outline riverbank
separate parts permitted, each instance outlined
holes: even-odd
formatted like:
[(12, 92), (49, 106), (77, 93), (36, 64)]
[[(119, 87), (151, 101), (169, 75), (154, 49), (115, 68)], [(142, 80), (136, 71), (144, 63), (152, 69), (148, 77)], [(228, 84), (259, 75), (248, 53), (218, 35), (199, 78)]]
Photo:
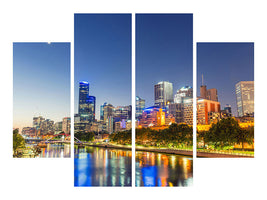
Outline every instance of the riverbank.
[(202, 158), (254, 158), (254, 155), (250, 155), (238, 154), (240, 155), (236, 154), (231, 154), (223, 153), (207, 152), (199, 152), (198, 150), (197, 155), (197, 157)]
[[(144, 151), (160, 153), (174, 154), (179, 155), (188, 156), (192, 157), (193, 155), (193, 151), (187, 150), (168, 149), (164, 148), (160, 148), (146, 147), (141, 147), (139, 146), (134, 149), (137, 151)], [(84, 146), (100, 147), (105, 148), (124, 149), (122, 150), (132, 150), (132, 147), (130, 146), (123, 145), (107, 144), (103, 144), (87, 143), (83, 143)]]

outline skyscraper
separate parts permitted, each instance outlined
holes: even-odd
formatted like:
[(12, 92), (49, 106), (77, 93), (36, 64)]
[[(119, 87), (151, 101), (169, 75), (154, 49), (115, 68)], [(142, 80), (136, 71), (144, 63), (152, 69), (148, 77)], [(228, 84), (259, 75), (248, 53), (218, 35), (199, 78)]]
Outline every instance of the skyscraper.
[(96, 98), (93, 96), (89, 96), (89, 83), (86, 81), (80, 81), (79, 84), (79, 108), (78, 112), (80, 117), (80, 121), (83, 122), (91, 122), (95, 121), (95, 110)]
[(109, 104), (108, 104), (104, 106), (104, 111), (103, 109), (104, 113), (104, 122), (106, 122), (106, 121), (109, 117), (112, 118), (113, 118), (114, 113), (114, 109), (113, 105)]
[(173, 101), (173, 84), (169, 82), (165, 81), (162, 81), (155, 85), (154, 86), (154, 96), (155, 106), (158, 106), (162, 108), (165, 108), (168, 103)]
[(145, 100), (140, 98), (139, 96), (136, 96), (136, 118), (139, 118), (142, 114), (143, 111), (145, 107)]
[(80, 120), (83, 121), (89, 121), (89, 109), (88, 104), (89, 88), (89, 83), (85, 81), (80, 81), (79, 84), (79, 107), (78, 112), (80, 116)]
[(248, 115), (253, 116), (254, 114), (254, 81), (240, 81), (235, 85), (236, 91), (237, 109), (239, 118), (240, 117), (246, 116)]
[(107, 104), (107, 102), (104, 103), (104, 104), (100, 106), (100, 120), (104, 120), (104, 108)]
[(94, 96), (88, 96), (87, 103), (88, 103), (89, 117), (89, 122), (91, 122), (95, 121), (95, 113), (96, 97)]

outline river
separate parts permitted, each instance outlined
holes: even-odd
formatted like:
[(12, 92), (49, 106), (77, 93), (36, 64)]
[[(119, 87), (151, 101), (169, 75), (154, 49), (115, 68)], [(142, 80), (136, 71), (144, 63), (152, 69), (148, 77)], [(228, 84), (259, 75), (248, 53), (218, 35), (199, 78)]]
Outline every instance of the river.
[[(36, 156), (34, 157), (37, 158), (70, 158), (71, 152), (70, 144), (61, 144), (63, 145), (55, 144), (47, 144), (47, 147), (43, 148), (41, 148), (41, 152)], [(34, 146), (31, 144), (30, 144), (25, 145), (29, 147)]]
[[(74, 164), (74, 185), (83, 187), (92, 186), (131, 186), (132, 153), (128, 150), (113, 149), (98, 147), (87, 147), (81, 148), (75, 147)], [(193, 159), (190, 157), (160, 153), (136, 151), (136, 186), (192, 186), (193, 163)]]

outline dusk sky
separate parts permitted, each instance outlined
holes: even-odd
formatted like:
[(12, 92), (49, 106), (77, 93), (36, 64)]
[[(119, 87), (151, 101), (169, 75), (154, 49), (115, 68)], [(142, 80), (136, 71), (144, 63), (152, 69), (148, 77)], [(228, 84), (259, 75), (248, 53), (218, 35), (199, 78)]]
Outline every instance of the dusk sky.
[(99, 119), (100, 106), (105, 102), (112, 104), (114, 106), (122, 106), (131, 105), (131, 14), (75, 14), (74, 19), (74, 66), (75, 70), (74, 77), (75, 103), (74, 105), (75, 113), (78, 113), (79, 87), (79, 81), (88, 81), (90, 85), (89, 94), (96, 97), (96, 119)]
[(232, 108), (232, 112), (236, 117), (237, 113), (236, 101), (235, 88), (235, 84), (241, 81), (254, 81), (254, 43), (197, 43), (197, 96), (201, 95), (199, 89), (202, 82), (202, 73), (204, 78), (204, 85), (207, 85), (207, 89), (216, 88), (218, 92), (218, 99), (221, 104), (221, 109), (223, 109), (226, 104), (230, 104)]
[(161, 81), (168, 81), (173, 83), (173, 91), (175, 95), (177, 90), (186, 85), (193, 86), (193, 14), (136, 14), (136, 95), (145, 100), (146, 107), (153, 106), (154, 104), (154, 85)]
[(17, 128), (21, 131), (23, 127), (29, 126), (32, 127), (33, 117), (36, 116), (43, 116), (44, 118), (54, 120), (54, 122), (62, 121), (62, 118), (66, 117), (70, 117), (70, 43), (14, 43), (13, 46), (13, 127)]

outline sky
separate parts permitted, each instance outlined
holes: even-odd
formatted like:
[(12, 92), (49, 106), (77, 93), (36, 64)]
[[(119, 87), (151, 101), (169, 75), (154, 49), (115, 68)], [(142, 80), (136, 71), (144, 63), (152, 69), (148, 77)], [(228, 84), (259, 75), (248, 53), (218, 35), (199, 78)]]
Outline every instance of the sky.
[(42, 116), (46, 119), (54, 120), (54, 122), (62, 121), (62, 118), (66, 117), (70, 117), (70, 43), (13, 43), (13, 127), (17, 128), (21, 131), (22, 128), (27, 126), (32, 127), (33, 117), (36, 116)]
[(145, 100), (145, 106), (149, 107), (154, 105), (154, 85), (161, 81), (168, 81), (173, 83), (173, 91), (175, 95), (177, 90), (184, 86), (193, 86), (193, 14), (136, 14), (136, 95)]
[(74, 17), (74, 89), (74, 105), (75, 113), (78, 113), (79, 87), (79, 81), (88, 81), (90, 85), (89, 88), (89, 95), (96, 97), (96, 119), (99, 119), (100, 113), (100, 106), (105, 102), (112, 104), (114, 106), (122, 106), (131, 105), (131, 14), (75, 14)]
[(226, 104), (230, 104), (232, 108), (232, 113), (237, 117), (237, 110), (235, 90), (235, 84), (241, 81), (254, 81), (254, 43), (197, 43), (197, 91), (198, 97), (200, 94), (200, 86), (202, 83), (202, 73), (204, 78), (204, 85), (206, 85), (208, 89), (212, 88), (216, 88), (218, 93), (218, 99), (221, 104), (221, 109), (223, 109)]

